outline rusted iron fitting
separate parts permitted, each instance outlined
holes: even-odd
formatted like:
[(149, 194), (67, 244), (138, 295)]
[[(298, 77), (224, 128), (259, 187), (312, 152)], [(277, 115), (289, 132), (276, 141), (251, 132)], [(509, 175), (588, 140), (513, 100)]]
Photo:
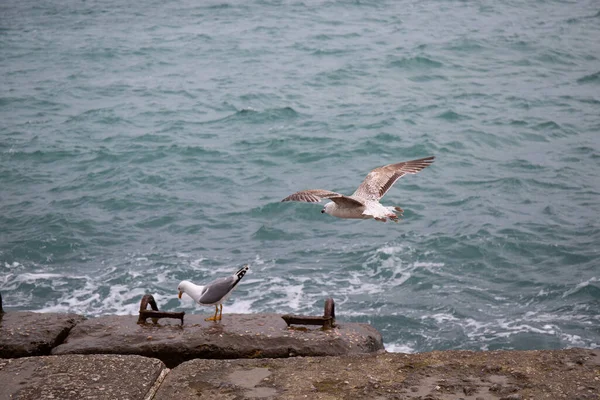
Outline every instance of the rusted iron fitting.
[[(147, 318), (152, 318), (153, 323), (157, 325), (159, 318), (171, 318), (180, 319), (182, 325), (183, 325), (185, 312), (171, 312), (159, 311), (155, 300), (152, 295), (147, 294), (142, 297), (140, 304), (139, 317), (137, 323), (140, 324), (146, 324)], [(150, 304), (151, 310), (146, 309)]]
[(324, 312), (324, 316), (309, 316), (295, 315), (287, 314), (282, 316), (288, 327), (293, 324), (300, 325), (321, 325), (325, 329), (330, 329), (336, 327), (335, 318), (335, 306), (333, 298), (327, 298), (325, 301)]

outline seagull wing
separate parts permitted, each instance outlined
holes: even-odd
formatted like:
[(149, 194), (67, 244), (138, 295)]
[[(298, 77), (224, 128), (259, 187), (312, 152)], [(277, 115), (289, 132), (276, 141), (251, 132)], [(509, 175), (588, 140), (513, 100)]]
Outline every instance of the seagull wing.
[(205, 285), (198, 301), (204, 304), (210, 304), (217, 303), (223, 299), (228, 293), (232, 291), (235, 287), (245, 275), (249, 268), (249, 264), (246, 264), (234, 274), (228, 277), (219, 278)]
[(369, 173), (351, 197), (358, 197), (367, 200), (378, 200), (382, 198), (398, 179), (407, 174), (415, 174), (433, 163), (435, 157), (431, 156), (425, 158), (393, 164), (391, 164), (374, 169)]
[(220, 278), (213, 281), (209, 283), (205, 286), (199, 299), (199, 303), (208, 304), (213, 304), (218, 302), (230, 292), (236, 285), (240, 281), (233, 276), (229, 276), (231, 277)]
[(347, 207), (353, 207), (362, 206), (365, 204), (360, 199), (356, 199), (331, 191), (320, 189), (311, 189), (297, 192), (283, 199), (282, 202), (293, 201), (316, 203), (324, 199), (329, 199), (339, 205)]

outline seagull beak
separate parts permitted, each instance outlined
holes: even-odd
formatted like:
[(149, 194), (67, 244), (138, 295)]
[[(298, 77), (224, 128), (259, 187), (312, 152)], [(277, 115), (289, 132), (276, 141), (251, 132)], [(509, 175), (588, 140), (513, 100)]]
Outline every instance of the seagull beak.
[(182, 297), (183, 292), (181, 291), (179, 291), (178, 294), (178, 298), (181, 299)]

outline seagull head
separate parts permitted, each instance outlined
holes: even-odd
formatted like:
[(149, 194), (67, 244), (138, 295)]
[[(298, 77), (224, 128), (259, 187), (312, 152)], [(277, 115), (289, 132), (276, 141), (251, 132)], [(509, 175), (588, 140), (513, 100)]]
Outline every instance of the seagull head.
[(184, 293), (191, 297), (196, 303), (198, 300), (202, 295), (202, 293), (205, 287), (204, 286), (196, 285), (189, 281), (183, 281), (177, 286), (178, 292), (178, 298), (181, 299)]
[(178, 292), (178, 298), (181, 299), (183, 294), (183, 293), (187, 293), (188, 289), (192, 287), (193, 284), (191, 282), (187, 281), (182, 281), (178, 286), (177, 288)]
[(321, 213), (324, 213), (331, 214), (332, 210), (335, 205), (335, 203), (334, 202), (330, 202), (326, 204), (325, 204), (322, 210), (321, 209)]

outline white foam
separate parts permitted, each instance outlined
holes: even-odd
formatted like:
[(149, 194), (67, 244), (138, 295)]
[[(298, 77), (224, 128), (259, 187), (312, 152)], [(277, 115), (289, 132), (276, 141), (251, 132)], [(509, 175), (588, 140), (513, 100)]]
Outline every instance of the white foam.
[(384, 246), (377, 249), (375, 253), (382, 253), (388, 255), (395, 255), (395, 254), (400, 252), (404, 252), (407, 246), (401, 245), (398, 246)]
[(500, 323), (501, 328), (505, 329), (505, 331), (497, 332), (495, 334), (496, 337), (508, 337), (520, 333), (533, 333), (553, 335), (555, 334), (555, 330), (551, 329), (537, 328), (530, 325), (524, 324), (520, 324), (513, 322), (509, 323)]
[(253, 279), (247, 278), (248, 274), (247, 274), (243, 281), (239, 284), (241, 285), (243, 284), (247, 285), (251, 285), (258, 284), (263, 282), (263, 280), (256, 278)]
[(302, 297), (304, 285), (289, 285), (286, 287), (287, 301), (288, 306), (293, 310), (299, 309), (300, 304)]
[[(592, 315), (579, 314), (569, 313), (563, 313), (559, 314), (553, 313), (539, 313), (531, 311), (525, 313), (525, 318), (530, 321), (543, 323), (545, 322), (562, 321), (566, 322), (573, 321), (577, 321), (580, 323), (590, 323), (594, 321), (594, 320), (600, 322), (600, 314)], [(593, 321), (588, 321), (591, 319)]]
[[(112, 309), (112, 314), (123, 315), (136, 314), (139, 310), (139, 303), (131, 301), (135, 297), (141, 297), (146, 294), (146, 290), (139, 288), (130, 288), (125, 285), (114, 285), (110, 287), (109, 293), (102, 301), (107, 309)], [(155, 294), (154, 297), (158, 303), (160, 300), (160, 294)]]
[(261, 257), (257, 254), (255, 257), (254, 264), (257, 265), (264, 265), (265, 263), (265, 261), (261, 259)]
[(64, 284), (64, 281), (62, 281), (63, 275), (50, 273), (24, 273), (20, 274), (7, 274), (1, 277), (0, 278), (0, 290), (8, 292), (8, 291), (15, 290), (22, 284), (41, 286), (48, 287), (53, 287), (59, 284)]
[(422, 317), (422, 319), (426, 319), (430, 318), (435, 320), (438, 324), (444, 324), (451, 321), (454, 322), (459, 321), (459, 319), (449, 314), (441, 313), (437, 314)]
[(252, 308), (254, 301), (252, 300), (247, 300), (237, 299), (230, 305), (224, 305), (224, 307), (227, 307), (228, 312), (233, 313), (235, 313), (248, 314), (253, 312)]
[(538, 292), (537, 297), (543, 297), (549, 295), (550, 292), (547, 290), (543, 288)]
[(199, 268), (200, 267), (202, 262), (206, 260), (206, 258), (202, 257), (199, 258), (194, 260), (193, 259), (190, 263), (191, 267), (195, 268)]
[(34, 282), (38, 280), (51, 280), (64, 277), (60, 274), (48, 273), (24, 273), (17, 276), (15, 280), (19, 282), (25, 282), (30, 283)]
[[(306, 272), (300, 276), (290, 274), (273, 260), (265, 261), (257, 254), (249, 273), (224, 306), (224, 313), (289, 312), (320, 316), (324, 299), (331, 296), (335, 298), (339, 320), (373, 320), (383, 334), (398, 334), (388, 321), (399, 316), (413, 319), (419, 326), (415, 328), (405, 327), (411, 338), (422, 337), (427, 348), (446, 341), (448, 332), (461, 332), (467, 338), (464, 345), (484, 349), (499, 343), (510, 343), (505, 338), (524, 333), (553, 336), (552, 340), (570, 346), (594, 348), (598, 343), (591, 341), (583, 329), (600, 324), (600, 314), (591, 312), (590, 304), (575, 304), (567, 311), (539, 310), (523, 304), (510, 304), (511, 296), (491, 296), (496, 300), (489, 304), (465, 305), (470, 318), (462, 317), (464, 311), (454, 313), (450, 307), (435, 307), (427, 311), (401, 305), (414, 294), (415, 285), (433, 283), (427, 279), (430, 274), (444, 274), (444, 263), (415, 259), (415, 250), (405, 245), (395, 246), (387, 245), (372, 251), (354, 265), (340, 265), (337, 270), (315, 268), (309, 269), (300, 265)], [(148, 292), (154, 296), (160, 308), (168, 311), (183, 310), (193, 313), (211, 314), (215, 308), (198, 306), (187, 295), (178, 303), (176, 288), (182, 275), (207, 281), (233, 272), (235, 267), (194, 255), (180, 253), (169, 257), (177, 257), (175, 268), (173, 262), (160, 263), (156, 254), (132, 254), (128, 260), (101, 260), (101, 271), (75, 275), (62, 274), (35, 267), (32, 272), (18, 274), (23, 267), (19, 262), (3, 263), (9, 273), (0, 276), (0, 290), (15, 291), (10, 298), (13, 303), (32, 304), (24, 297), (36, 295), (27, 285), (23, 291), (19, 286), (25, 284), (53, 288), (51, 301), (35, 311), (58, 312), (74, 312), (93, 316), (107, 314), (137, 314), (141, 297)], [(386, 351), (412, 353), (423, 346), (412, 342), (404, 343), (394, 335), (395, 343), (386, 344)], [(570, 288), (563, 298), (599, 280), (593, 277)], [(457, 291), (449, 292), (451, 285), (437, 280), (445, 293), (459, 293), (464, 284), (455, 287)], [(444, 334), (429, 333), (431, 325), (443, 327)], [(435, 289), (419, 292), (431, 300)], [(577, 324), (576, 328), (562, 328), (570, 322)], [(469, 287), (485, 293), (486, 289)], [(547, 295), (541, 289), (537, 296)]]
[(91, 282), (87, 281), (82, 289), (75, 289), (67, 293), (64, 293), (60, 300), (53, 304), (49, 304), (41, 309), (40, 312), (72, 312), (82, 314), (89, 314), (89, 308), (98, 308), (97, 306), (101, 304), (100, 294), (96, 293), (93, 293), (94, 288)]
[(437, 273), (437, 270), (444, 267), (444, 263), (417, 261), (411, 263), (407, 263), (401, 258), (415, 251), (411, 247), (403, 245), (393, 246), (388, 245), (376, 249), (373, 254), (369, 256), (362, 266), (362, 271), (354, 275), (355, 280), (358, 274), (364, 286), (364, 278), (365, 272), (369, 278), (378, 278), (378, 275), (386, 271), (393, 271), (392, 278), (384, 281), (378, 280), (375, 288), (372, 287), (368, 293), (372, 294), (390, 290), (392, 288), (400, 286), (406, 283), (414, 274), (417, 270), (422, 269), (432, 273)]
[(387, 352), (402, 353), (415, 353), (415, 349), (411, 346), (406, 344), (392, 343), (390, 344), (384, 344), (385, 349)]
[(566, 291), (562, 296), (562, 298), (564, 298), (577, 292), (583, 288), (584, 288), (590, 285), (590, 284), (594, 282), (598, 282), (598, 278), (596, 277), (591, 277), (591, 278), (585, 281), (578, 284), (572, 289)]
[(438, 268), (444, 267), (445, 265), (444, 263), (426, 262), (414, 262), (413, 265), (414, 268), (423, 268), (428, 270), (429, 271), (434, 272), (435, 269)]
[(407, 281), (412, 277), (412, 274), (409, 272), (405, 272), (401, 274), (400, 278), (396, 279), (395, 283), (397, 287), (403, 284)]
[(180, 305), (185, 308), (192, 308), (201, 305), (197, 305), (190, 296), (185, 293), (184, 293), (179, 300)]

